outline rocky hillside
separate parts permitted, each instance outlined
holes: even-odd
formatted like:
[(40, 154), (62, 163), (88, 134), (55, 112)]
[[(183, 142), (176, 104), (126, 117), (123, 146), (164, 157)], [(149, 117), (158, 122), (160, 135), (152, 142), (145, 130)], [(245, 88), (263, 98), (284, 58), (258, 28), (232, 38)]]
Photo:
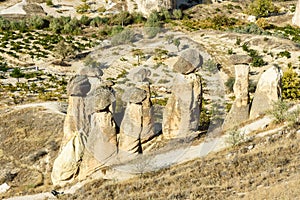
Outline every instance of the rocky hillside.
[[(300, 28), (296, 26), (299, 11), (295, 1), (276, 1), (268, 7), (272, 14), (255, 9), (250, 1), (213, 1), (185, 2), (141, 0), (131, 1), (43, 1), (30, 0), (21, 2), (7, 1), (0, 2), (0, 14), (8, 18), (0, 18), (0, 174), (0, 198), (21, 199), (184, 199), (299, 199), (300, 157), (299, 153), (300, 127)], [(132, 11), (141, 11), (147, 16), (152, 8), (184, 8), (184, 10), (153, 12), (147, 19)], [(19, 17), (30, 16), (20, 21), (11, 20), (15, 15)], [(120, 12), (119, 10), (128, 10), (134, 13)]]

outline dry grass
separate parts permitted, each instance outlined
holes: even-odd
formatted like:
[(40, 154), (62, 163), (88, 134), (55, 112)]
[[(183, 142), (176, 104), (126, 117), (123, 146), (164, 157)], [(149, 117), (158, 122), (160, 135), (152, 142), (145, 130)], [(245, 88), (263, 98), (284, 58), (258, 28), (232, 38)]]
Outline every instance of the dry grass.
[[(205, 158), (192, 161), (167, 169), (162, 170), (158, 172), (145, 174), (137, 178), (122, 182), (96, 180), (86, 185), (73, 195), (62, 196), (63, 199), (164, 199), (235, 199), (242, 198), (249, 199), (257, 197), (256, 199), (274, 199), (279, 196), (282, 199), (294, 199), (300, 196), (300, 192), (297, 188), (300, 169), (300, 135), (294, 132), (288, 135), (277, 134), (263, 138), (254, 139), (254, 141), (242, 144), (234, 148), (228, 149), (218, 153), (211, 154)], [(247, 147), (253, 145), (255, 149), (249, 150)]]
[(64, 116), (47, 112), (41, 108), (27, 108), (25, 109), (6, 112), (0, 112), (0, 148), (2, 153), (0, 155), (0, 184), (5, 182), (11, 186), (11, 189), (6, 193), (0, 195), (0, 199), (9, 196), (21, 195), (43, 191), (48, 191), (53, 187), (51, 183), (50, 176), (53, 161), (57, 154), (63, 134), (62, 132)]

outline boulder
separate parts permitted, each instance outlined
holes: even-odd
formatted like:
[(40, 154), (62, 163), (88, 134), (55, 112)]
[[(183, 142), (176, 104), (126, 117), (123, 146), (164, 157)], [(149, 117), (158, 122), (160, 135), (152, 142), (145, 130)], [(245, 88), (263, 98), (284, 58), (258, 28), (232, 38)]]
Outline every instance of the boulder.
[(98, 67), (83, 67), (79, 70), (78, 74), (80, 75), (84, 75), (90, 77), (95, 77), (99, 78), (103, 75), (103, 71)]
[(292, 23), (295, 25), (300, 27), (300, 0), (298, 0), (296, 8), (296, 10), (292, 19)]
[(253, 119), (264, 113), (269, 110), (272, 109), (273, 103), (277, 101), (281, 98), (281, 83), (282, 73), (281, 69), (275, 66), (273, 66), (264, 72), (261, 76), (258, 82), (257, 86), (252, 103), (250, 113), (250, 119)]
[(175, 78), (174, 83), (172, 89), (172, 93), (168, 101), (163, 113), (163, 121), (162, 125), (164, 138), (168, 139), (184, 137), (193, 132), (198, 130), (201, 105), (202, 92), (201, 83), (201, 78), (196, 74), (191, 74), (187, 75), (179, 75)]
[(248, 55), (237, 55), (235, 54), (230, 56), (230, 60), (232, 64), (232, 65), (247, 64), (251, 63), (252, 62), (252, 58)]
[(249, 119), (249, 95), (248, 91), (249, 81), (249, 66), (247, 65), (236, 65), (235, 68), (235, 81), (233, 89), (234, 91), (235, 96), (235, 100), (232, 106), (230, 111), (227, 115), (223, 124), (223, 128), (224, 130), (234, 128), (234, 127), (239, 125), (243, 122)]
[(100, 111), (104, 110), (110, 106), (115, 100), (114, 94), (113, 93), (109, 88), (105, 87), (99, 87), (94, 91), (93, 95), (95, 98), (94, 102), (95, 104), (95, 110), (99, 112)]
[(122, 96), (122, 100), (125, 102), (134, 103), (140, 103), (144, 100), (146, 99), (147, 95), (146, 91), (145, 90), (134, 87), (131, 88), (126, 90)]
[(175, 64), (174, 63), (173, 69), (174, 71), (185, 75), (193, 72), (199, 67), (203, 64), (203, 59), (202, 57), (197, 50), (193, 49), (188, 49), (184, 51), (183, 51)]
[(67, 87), (67, 92), (69, 96), (78, 96), (82, 97), (86, 96), (89, 91), (90, 91), (91, 87), (91, 85), (87, 77), (88, 76), (82, 75), (78, 75), (74, 77), (69, 81), (69, 83)]

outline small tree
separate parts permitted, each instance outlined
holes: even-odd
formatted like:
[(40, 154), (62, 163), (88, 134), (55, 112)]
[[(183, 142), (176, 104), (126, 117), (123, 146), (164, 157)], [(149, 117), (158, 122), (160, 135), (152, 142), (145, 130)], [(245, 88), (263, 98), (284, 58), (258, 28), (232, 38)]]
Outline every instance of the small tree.
[(140, 49), (132, 49), (132, 51), (131, 51), (134, 57), (137, 57), (138, 61), (138, 66), (140, 63), (140, 59), (144, 54), (142, 50)]
[(62, 40), (55, 46), (54, 50), (54, 54), (55, 53), (57, 57), (61, 58), (61, 63), (63, 63), (64, 59), (69, 56), (72, 55), (74, 55), (75, 51), (74, 47), (71, 45), (66, 44), (64, 40)]
[(179, 52), (180, 40), (181, 39), (177, 38), (173, 40), (173, 44), (177, 47), (178, 52)]
[(19, 78), (25, 77), (24, 76), (25, 74), (21, 72), (20, 68), (14, 68), (12, 72), (10, 74), (11, 77), (16, 78), (17, 78), (18, 83), (19, 82)]
[(157, 48), (154, 50), (155, 56), (154, 60), (158, 61), (157, 62), (157, 63), (162, 61), (163, 57), (167, 55), (168, 55), (168, 50), (159, 48)]
[(161, 20), (159, 14), (156, 12), (152, 12), (149, 16), (145, 24), (145, 33), (149, 36), (147, 37), (152, 38), (156, 36), (160, 31), (161, 24)]

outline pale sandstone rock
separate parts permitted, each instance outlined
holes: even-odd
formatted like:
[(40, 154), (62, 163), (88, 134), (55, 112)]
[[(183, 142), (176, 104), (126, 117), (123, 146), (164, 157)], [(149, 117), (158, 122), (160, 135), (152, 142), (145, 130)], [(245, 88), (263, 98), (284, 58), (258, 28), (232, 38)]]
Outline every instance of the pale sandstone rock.
[(238, 125), (247, 120), (248, 120), (249, 116), (249, 95), (248, 91), (249, 81), (249, 66), (247, 65), (236, 65), (235, 68), (235, 81), (233, 89), (234, 91), (235, 96), (235, 100), (232, 106), (230, 111), (227, 115), (223, 124), (223, 129), (228, 129), (233, 128)]
[(152, 110), (151, 106), (152, 106), (150, 99), (150, 89), (149, 84), (145, 83), (137, 86), (141, 88), (134, 88), (125, 93), (124, 94), (124, 99), (128, 102), (122, 122), (120, 128), (119, 145), (119, 149), (133, 153), (139, 152), (140, 154), (142, 151), (142, 143), (144, 143), (154, 136), (154, 130), (152, 114)]
[(264, 72), (261, 76), (258, 83), (252, 103), (250, 113), (250, 119), (253, 119), (264, 113), (272, 108), (273, 103), (277, 101), (281, 98), (281, 85), (282, 71), (278, 67), (274, 66)]
[(75, 176), (79, 169), (80, 164), (84, 149), (84, 139), (85, 141), (83, 134), (79, 133), (75, 133), (77, 134), (66, 144), (57, 157), (54, 162), (52, 171), (51, 176), (52, 181), (54, 185), (61, 185), (59, 184), (70, 182), (74, 180)]
[(295, 25), (300, 27), (300, 0), (298, 0), (295, 13), (292, 19), (292, 23)]
[(235, 55), (230, 56), (230, 61), (232, 65), (247, 64), (251, 63), (252, 62), (252, 58), (248, 55), (239, 55), (233, 54)]
[(201, 80), (199, 76), (195, 74), (191, 74), (187, 75), (178, 75), (175, 79), (172, 91), (171, 97), (169, 98), (163, 114), (163, 134), (164, 138), (169, 139), (173, 138), (184, 137), (193, 132), (197, 130), (199, 125), (199, 120), (201, 105), (202, 90), (201, 87)]

